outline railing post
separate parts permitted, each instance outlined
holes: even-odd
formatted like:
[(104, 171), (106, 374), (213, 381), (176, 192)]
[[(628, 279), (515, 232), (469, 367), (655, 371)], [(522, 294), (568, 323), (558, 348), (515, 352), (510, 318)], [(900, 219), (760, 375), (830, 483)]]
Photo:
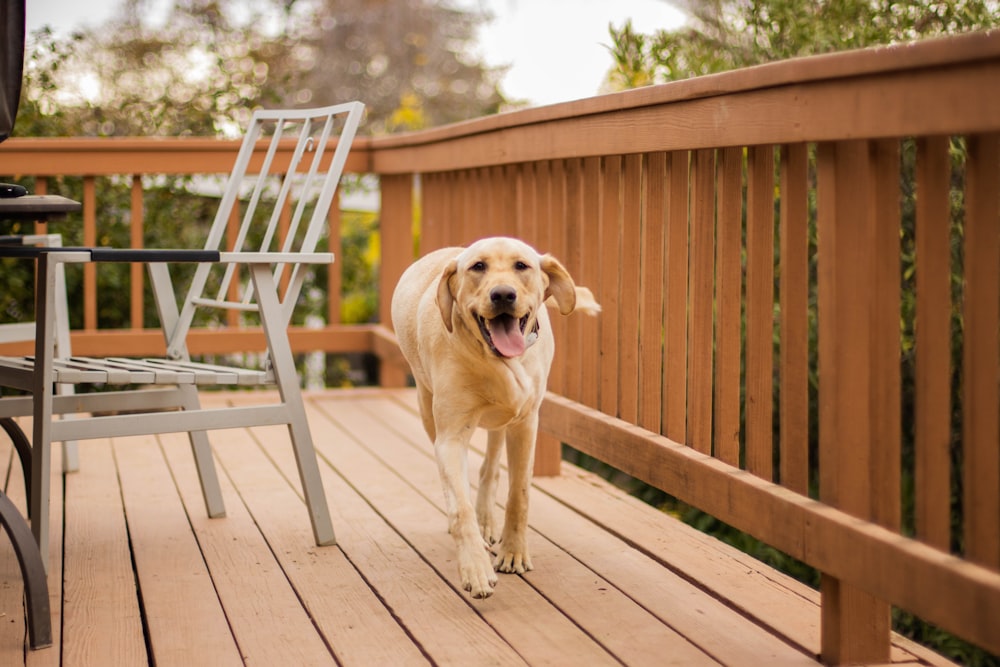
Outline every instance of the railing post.
[[(142, 248), (144, 244), (143, 233), (144, 207), (142, 177), (139, 173), (132, 176), (130, 208), (130, 243), (132, 248)], [(144, 265), (138, 263), (134, 263), (129, 266), (130, 274), (130, 321), (132, 329), (142, 329), (144, 325), (143, 278)]]
[[(877, 350), (873, 328), (878, 320), (873, 285), (876, 273), (875, 226), (879, 222), (874, 209), (873, 168), (868, 142), (858, 141), (820, 144), (818, 156), (819, 180), (818, 184), (819, 356), (820, 500), (867, 520), (875, 520), (881, 500), (888, 492), (875, 475), (877, 453), (874, 446), (876, 420), (885, 418), (876, 409), (880, 368), (885, 368), (885, 363), (874, 358)], [(829, 664), (889, 662), (890, 606), (864, 591), (823, 574), (822, 583), (822, 660)]]
[[(379, 288), (379, 321), (383, 326), (391, 328), (391, 300), (393, 291), (404, 270), (414, 260), (413, 213), (413, 198), (414, 174), (382, 175), (380, 181), (381, 203), (380, 225), (381, 239), (381, 258)], [(400, 387), (406, 385), (406, 369), (383, 361), (380, 365), (380, 385), (384, 387)]]
[[(96, 178), (92, 176), (85, 176), (83, 180), (83, 246), (92, 247), (97, 245), (96, 200)], [(84, 329), (88, 331), (94, 331), (98, 329), (97, 306), (97, 283), (96, 264), (88, 263), (83, 267), (84, 281)]]

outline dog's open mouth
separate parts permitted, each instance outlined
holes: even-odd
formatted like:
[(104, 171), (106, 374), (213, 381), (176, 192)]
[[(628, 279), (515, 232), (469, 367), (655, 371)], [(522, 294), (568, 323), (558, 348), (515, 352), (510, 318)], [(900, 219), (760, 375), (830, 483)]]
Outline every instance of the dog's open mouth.
[(501, 314), (491, 319), (487, 319), (477, 314), (476, 318), (482, 335), (491, 350), (499, 356), (509, 358), (517, 357), (524, 353), (528, 346), (525, 331), (529, 318), (528, 314), (519, 319), (509, 314)]

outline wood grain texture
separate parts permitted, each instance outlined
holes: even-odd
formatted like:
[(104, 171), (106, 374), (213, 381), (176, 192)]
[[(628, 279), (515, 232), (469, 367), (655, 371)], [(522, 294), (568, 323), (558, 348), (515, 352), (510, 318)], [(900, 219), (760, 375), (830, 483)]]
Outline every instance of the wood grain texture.
[[(1000, 610), (1000, 573), (974, 565), (916, 541), (903, 539), (896, 533), (732, 467), (684, 445), (549, 394), (543, 406), (543, 427), (577, 448), (679, 498), (748, 533), (766, 539), (770, 544), (853, 586), (889, 600), (942, 627), (993, 651), (1000, 647), (992, 619)], [(872, 568), (871, 563), (893, 563), (891, 568)], [(912, 586), (917, 579), (927, 585)]]
[(916, 259), (916, 311), (915, 334), (916, 341), (915, 430), (915, 522), (917, 537), (947, 552), (951, 544), (951, 469), (950, 454), (951, 430), (951, 230), (949, 192), (952, 179), (948, 137), (932, 137), (918, 141), (916, 175), (917, 201), (915, 229)]
[(743, 283), (743, 150), (739, 148), (725, 148), (718, 152), (716, 183), (716, 228), (717, 235), (715, 247), (715, 346), (713, 424), (714, 453), (720, 460), (739, 467), (741, 451), (741, 405), (742, 379), (741, 358)]
[(687, 301), (689, 282), (689, 157), (686, 152), (667, 154), (668, 186), (666, 252), (664, 323), (664, 346), (663, 433), (678, 442), (687, 442), (688, 330), (688, 318)]
[(715, 235), (715, 153), (709, 149), (692, 153), (691, 164), (691, 198), (689, 254), (688, 301), (689, 317), (688, 322), (687, 431), (688, 443), (699, 452), (708, 454), (712, 452), (713, 370), (713, 298)]
[(650, 430), (657, 432), (661, 430), (663, 391), (665, 338), (664, 333), (664, 281), (666, 222), (666, 153), (655, 153), (647, 156), (643, 200), (644, 207), (640, 259), (641, 268), (640, 285), (640, 328), (638, 344), (639, 370), (639, 411), (637, 423)]
[(969, 560), (995, 568), (1000, 568), (1000, 464), (1000, 387), (997, 380), (1000, 375), (1000, 240), (1000, 134), (988, 134), (969, 137), (966, 178), (965, 261), (963, 318), (964, 323), (963, 372), (964, 524), (966, 553)]
[(782, 146), (780, 168), (780, 297), (779, 388), (780, 402), (780, 460), (779, 471), (781, 484), (804, 495), (809, 491), (809, 336), (808, 329), (809, 275), (808, 205), (807, 201), (808, 147), (803, 143)]
[[(867, 205), (873, 194), (873, 170), (867, 141), (820, 144), (818, 153), (819, 321), (819, 375), (821, 379), (819, 413), (820, 500), (860, 519), (874, 519), (879, 480), (871, 477), (874, 470), (873, 415), (877, 373), (873, 368), (873, 296), (871, 288), (875, 270), (873, 210)], [(826, 575), (823, 581), (823, 657), (833, 663), (888, 660), (890, 608), (867, 593)]]
[(621, 264), (619, 268), (620, 293), (618, 329), (619, 333), (618, 368), (618, 415), (634, 423), (638, 419), (639, 401), (639, 357), (640, 305), (642, 296), (640, 292), (642, 225), (642, 214), (643, 163), (642, 156), (633, 154), (624, 157), (622, 177), (623, 181), (621, 209)]
[(747, 263), (746, 278), (745, 425), (745, 466), (748, 471), (769, 480), (774, 478), (773, 464), (774, 450), (773, 434), (774, 360), (774, 233), (775, 221), (774, 198), (774, 148), (770, 146), (753, 146), (748, 149), (747, 219), (746, 246)]

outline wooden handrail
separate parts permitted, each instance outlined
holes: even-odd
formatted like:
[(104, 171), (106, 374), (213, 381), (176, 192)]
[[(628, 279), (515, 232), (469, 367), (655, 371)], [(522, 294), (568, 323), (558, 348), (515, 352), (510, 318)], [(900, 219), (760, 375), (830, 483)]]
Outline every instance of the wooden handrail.
[[(593, 288), (604, 310), (598, 319), (554, 318), (558, 351), (543, 415), (537, 471), (558, 472), (560, 441), (596, 456), (819, 568), (823, 573), (823, 658), (830, 662), (888, 662), (889, 605), (899, 605), (995, 653), (1000, 653), (994, 619), (1000, 618), (1000, 312), (1000, 32), (993, 31), (907, 45), (807, 58), (359, 142), (347, 168), (381, 177), (380, 325), (351, 329), (331, 320), (322, 333), (295, 332), (300, 349), (373, 351), (383, 361), (383, 382), (402, 385), (406, 371), (387, 327), (386, 306), (397, 278), (418, 252), (498, 234), (516, 235), (561, 258), (578, 281)], [(19, 139), (0, 145), (0, 174), (83, 176), (165, 174), (228, 172), (235, 143), (200, 139)], [(951, 553), (952, 440), (963, 448), (961, 553)], [(74, 343), (95, 352), (131, 336), (143, 346), (155, 345), (152, 331), (76, 331)], [(254, 334), (199, 331), (197, 346), (216, 351), (248, 345)], [(902, 535), (904, 476), (912, 474), (916, 540)], [(904, 406), (903, 363), (915, 379), (915, 398)], [(902, 274), (901, 257), (915, 248), (915, 277)], [(912, 430), (913, 468), (902, 467), (904, 440)], [(912, 333), (915, 349), (901, 349), (900, 319)], [(331, 221), (331, 248), (339, 242), (339, 225)], [(961, 372), (962, 392), (953, 391), (952, 376)], [(85, 221), (85, 236), (102, 223)]]
[[(0, 171), (9, 174), (41, 177), (78, 175), (95, 176), (130, 174), (228, 174), (231, 170), (241, 140), (186, 137), (125, 137), (103, 138), (53, 137), (12, 137), (0, 146)], [(354, 143), (347, 164), (347, 170), (357, 173), (370, 171), (369, 138), (357, 138)], [(288, 162), (295, 142), (288, 140), (275, 158), (276, 165)]]

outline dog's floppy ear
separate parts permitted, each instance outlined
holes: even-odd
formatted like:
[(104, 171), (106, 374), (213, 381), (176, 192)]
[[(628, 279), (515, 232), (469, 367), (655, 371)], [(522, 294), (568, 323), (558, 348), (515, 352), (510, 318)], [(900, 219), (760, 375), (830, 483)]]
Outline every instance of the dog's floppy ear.
[(561, 314), (568, 315), (573, 312), (576, 304), (576, 290), (574, 282), (568, 272), (559, 261), (549, 254), (545, 254), (540, 259), (541, 268), (548, 278), (548, 285), (545, 291), (545, 298), (552, 297), (558, 306)]
[(446, 329), (450, 334), (453, 330), (452, 317), (454, 302), (454, 293), (452, 290), (451, 282), (457, 272), (458, 265), (457, 259), (449, 262), (444, 269), (438, 281), (436, 302), (444, 322)]

